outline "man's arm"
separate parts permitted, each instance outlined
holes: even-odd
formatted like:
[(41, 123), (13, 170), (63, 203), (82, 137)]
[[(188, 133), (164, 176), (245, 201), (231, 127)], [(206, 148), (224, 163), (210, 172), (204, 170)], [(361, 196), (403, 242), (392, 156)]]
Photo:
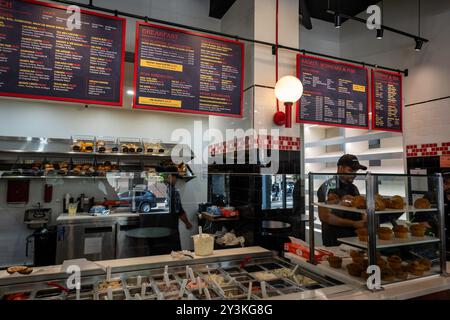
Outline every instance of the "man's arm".
[(348, 219), (341, 218), (331, 213), (331, 210), (327, 208), (321, 207), (319, 207), (319, 218), (321, 221), (331, 225), (342, 227), (346, 227), (361, 228), (365, 226), (366, 224), (366, 220), (364, 219), (359, 221), (355, 221)]
[(190, 230), (192, 227), (192, 225), (189, 220), (185, 212), (183, 210), (183, 212), (179, 217), (181, 221), (185, 224), (186, 228)]

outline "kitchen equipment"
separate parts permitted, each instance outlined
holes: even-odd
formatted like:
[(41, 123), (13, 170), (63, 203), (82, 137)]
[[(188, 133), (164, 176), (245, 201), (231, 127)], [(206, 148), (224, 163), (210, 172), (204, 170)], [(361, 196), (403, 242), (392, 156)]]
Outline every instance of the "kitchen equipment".
[(26, 238), (26, 256), (29, 257), (29, 248), (33, 242), (34, 249), (33, 254), (33, 266), (46, 266), (55, 264), (56, 250), (56, 229), (53, 227), (44, 227), (39, 229), (38, 229)]
[(69, 203), (68, 208), (68, 215), (71, 216), (75, 216), (77, 212), (78, 206), (78, 202), (74, 203)]
[(24, 222), (28, 227), (30, 229), (39, 229), (44, 227), (49, 223), (51, 216), (51, 214), (52, 210), (48, 208), (41, 208), (39, 202), (38, 207), (38, 209), (29, 209), (25, 211), (24, 218)]

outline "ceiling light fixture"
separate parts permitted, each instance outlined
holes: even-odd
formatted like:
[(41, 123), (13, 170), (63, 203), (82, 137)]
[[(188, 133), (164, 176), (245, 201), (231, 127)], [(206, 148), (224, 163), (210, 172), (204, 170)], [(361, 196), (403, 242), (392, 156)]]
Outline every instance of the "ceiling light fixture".
[(336, 12), (334, 16), (335, 28), (338, 29), (340, 28), (342, 23), (341, 18), (341, 16), (337, 13)]
[(377, 36), (375, 37), (380, 40), (381, 39), (383, 38), (383, 34), (384, 32), (383, 28), (378, 28), (380, 29), (376, 29)]

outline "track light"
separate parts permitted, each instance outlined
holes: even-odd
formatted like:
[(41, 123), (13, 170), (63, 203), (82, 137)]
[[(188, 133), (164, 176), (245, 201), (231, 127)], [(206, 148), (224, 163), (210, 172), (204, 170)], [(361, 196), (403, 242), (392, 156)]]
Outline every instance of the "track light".
[(335, 23), (335, 28), (338, 29), (341, 27), (341, 16), (339, 14), (335, 13), (334, 19)]
[(383, 37), (384, 29), (382, 28), (378, 28), (380, 29), (376, 29), (376, 35), (377, 33), (376, 38), (378, 39), (382, 39)]
[(416, 45), (415, 43), (415, 51), (421, 51), (422, 46), (423, 44), (423, 40), (419, 39), (416, 38), (415, 41)]

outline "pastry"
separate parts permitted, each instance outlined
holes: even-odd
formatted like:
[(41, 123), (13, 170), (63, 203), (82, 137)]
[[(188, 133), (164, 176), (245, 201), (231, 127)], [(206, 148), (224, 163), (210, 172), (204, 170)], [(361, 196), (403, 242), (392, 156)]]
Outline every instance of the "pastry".
[(397, 195), (394, 196), (390, 198), (390, 203), (389, 208), (394, 209), (403, 209), (404, 207), (404, 201), (402, 197)]
[(412, 224), (410, 227), (410, 229), (412, 236), (417, 237), (424, 237), (426, 229), (426, 228), (424, 225), (420, 224)]
[(359, 209), (366, 209), (366, 200), (364, 196), (355, 196), (352, 202), (352, 207), (355, 207)]
[(425, 271), (429, 271), (431, 269), (431, 265), (432, 265), (431, 261), (428, 259), (422, 258), (424, 259), (420, 259), (419, 258), (418, 263), (425, 267)]
[(98, 290), (101, 291), (106, 290), (109, 288), (113, 289), (117, 289), (122, 288), (122, 281), (118, 279), (116, 280), (104, 280), (98, 284)]
[(24, 268), (26, 269), (22, 269), (18, 271), (18, 273), (26, 275), (31, 274), (33, 272), (33, 268), (29, 267)]
[(408, 228), (406, 226), (402, 225), (398, 225), (393, 228), (395, 238), (407, 238), (408, 236)]
[(352, 207), (352, 204), (354, 197), (350, 195), (346, 195), (341, 198), (340, 205), (348, 207)]
[(382, 199), (384, 203), (386, 208), (391, 208), (391, 200), (388, 198), (384, 198)]
[(379, 198), (376, 198), (375, 201), (375, 210), (378, 211), (384, 211), (385, 209), (385, 204), (383, 200)]
[(361, 263), (365, 271), (368, 267), (369, 265), (369, 262), (367, 258), (365, 259), (363, 259), (362, 263)]
[(368, 230), (364, 228), (360, 228), (356, 230), (356, 234), (358, 235), (359, 240), (363, 242), (367, 242), (368, 240)]
[(364, 271), (363, 267), (361, 264), (355, 263), (351, 263), (347, 265), (347, 267), (348, 273), (352, 276), (360, 277), (362, 272)]
[(381, 279), (385, 281), (394, 281), (395, 279), (395, 275), (394, 271), (390, 268), (388, 267), (384, 267), (386, 268), (381, 268)]
[(384, 259), (380, 257), (381, 258), (378, 258), (376, 263), (380, 268), (384, 268), (387, 267), (387, 263), (385, 259), (384, 261)]
[(390, 228), (386, 227), (380, 227), (378, 230), (378, 236), (380, 240), (391, 240), (392, 236), (392, 230)]
[(414, 203), (414, 207), (418, 209), (427, 209), (431, 208), (431, 204), (429, 200), (425, 198), (417, 198)]
[(352, 259), (353, 263), (356, 263), (361, 264), (364, 260), (364, 253), (356, 251), (355, 252), (353, 255), (351, 254)]
[(414, 261), (408, 265), (408, 272), (416, 276), (422, 276), (426, 269), (426, 267), (418, 262), (419, 261)]
[(333, 193), (329, 193), (327, 197), (326, 203), (329, 204), (338, 204), (340, 202), (340, 198), (337, 194)]
[(387, 260), (388, 262), (390, 267), (395, 270), (401, 270), (402, 263), (402, 259), (398, 256), (397, 255), (393, 255), (387, 258)]
[[(14, 266), (7, 268), (6, 272), (7, 271), (9, 274), (13, 274), (17, 272), (21, 273), (22, 272), (26, 272), (27, 269), (31, 269), (32, 271), (32, 269), (25, 266)], [(31, 273), (30, 271), (29, 273)]]
[(370, 275), (365, 271), (362, 271), (360, 277), (364, 279), (365, 280), (367, 280), (368, 279)]
[(401, 270), (401, 269), (399, 270), (394, 270), (395, 276), (396, 279), (403, 280), (407, 280), (408, 276), (408, 273)]
[(328, 260), (330, 267), (339, 269), (340, 268), (342, 267), (342, 258), (335, 256), (330, 256), (329, 255)]

